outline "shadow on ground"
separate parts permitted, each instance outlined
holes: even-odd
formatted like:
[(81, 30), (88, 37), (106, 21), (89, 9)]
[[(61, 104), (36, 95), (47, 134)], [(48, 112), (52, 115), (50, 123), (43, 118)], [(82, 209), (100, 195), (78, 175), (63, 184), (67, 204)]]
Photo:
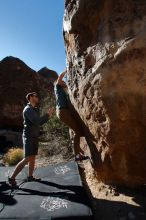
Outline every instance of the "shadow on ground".
[[(94, 214), (94, 219), (99, 220), (146, 220), (146, 188), (145, 186), (137, 189), (131, 189), (123, 187), (116, 187), (116, 194), (122, 195), (126, 196), (127, 200), (125, 199), (124, 201), (120, 201), (120, 196), (118, 202), (118, 196), (111, 198), (107, 196), (107, 199), (97, 199), (93, 198)], [(135, 203), (131, 204), (130, 205), (129, 199), (129, 197), (131, 197), (133, 202)]]

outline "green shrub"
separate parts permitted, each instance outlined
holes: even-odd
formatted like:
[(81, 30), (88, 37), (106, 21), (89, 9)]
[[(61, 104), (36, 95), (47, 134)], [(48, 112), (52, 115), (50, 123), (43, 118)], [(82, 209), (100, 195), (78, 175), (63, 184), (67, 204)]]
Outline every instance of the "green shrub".
[[(55, 156), (59, 155), (66, 159), (70, 159), (70, 158), (73, 154), (72, 149), (70, 145), (69, 128), (57, 118), (56, 114), (54, 113), (53, 117), (52, 115), (48, 122), (44, 124), (42, 128), (43, 128), (42, 133), (43, 133), (40, 137), (40, 142), (39, 147), (40, 145), (39, 151), (39, 155), (49, 157)], [(53, 95), (49, 96), (49, 95), (41, 101), (40, 112), (42, 116), (44, 114), (49, 111), (47, 110), (50, 108), (55, 108), (55, 98)]]
[[(57, 117), (55, 113), (49, 120), (48, 123), (44, 124), (43, 127), (44, 132), (45, 130), (45, 135), (43, 137), (46, 141), (46, 139), (50, 139), (50, 136), (57, 136), (62, 138), (63, 142), (65, 141), (68, 146), (69, 136), (69, 128), (62, 123)], [(44, 113), (48, 112), (48, 109), (53, 107), (54, 109), (55, 107), (55, 98), (52, 94), (52, 97), (49, 96), (44, 99), (41, 103), (41, 106), (40, 111), (41, 109), (41, 114), (46, 114)]]

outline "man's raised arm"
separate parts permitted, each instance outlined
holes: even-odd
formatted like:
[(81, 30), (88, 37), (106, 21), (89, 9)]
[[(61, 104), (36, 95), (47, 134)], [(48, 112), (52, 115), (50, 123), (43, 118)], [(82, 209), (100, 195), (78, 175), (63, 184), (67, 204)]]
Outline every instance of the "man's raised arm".
[(55, 84), (59, 84), (58, 85), (62, 83), (63, 77), (65, 76), (66, 72), (66, 70), (60, 74), (57, 80), (57, 83)]

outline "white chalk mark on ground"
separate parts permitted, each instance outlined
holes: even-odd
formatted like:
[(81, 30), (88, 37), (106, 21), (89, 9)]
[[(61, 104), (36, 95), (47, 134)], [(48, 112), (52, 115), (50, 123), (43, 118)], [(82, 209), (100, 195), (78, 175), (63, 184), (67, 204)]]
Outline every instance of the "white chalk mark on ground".
[(64, 165), (65, 166), (59, 166), (54, 169), (55, 173), (59, 175), (60, 174), (64, 174), (71, 170), (68, 166)]
[(67, 200), (56, 197), (57, 198), (53, 197), (48, 197), (44, 199), (43, 200), (41, 203), (40, 207), (44, 209), (49, 212), (55, 211), (56, 209), (65, 208), (67, 209), (68, 207), (68, 202)]

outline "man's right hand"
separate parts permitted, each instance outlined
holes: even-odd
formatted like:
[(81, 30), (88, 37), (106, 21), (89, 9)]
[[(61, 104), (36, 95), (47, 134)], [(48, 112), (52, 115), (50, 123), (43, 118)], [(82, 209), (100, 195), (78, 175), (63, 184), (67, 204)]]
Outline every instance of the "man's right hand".
[(48, 111), (48, 113), (49, 117), (53, 115), (55, 113), (55, 109), (54, 108), (50, 108)]

